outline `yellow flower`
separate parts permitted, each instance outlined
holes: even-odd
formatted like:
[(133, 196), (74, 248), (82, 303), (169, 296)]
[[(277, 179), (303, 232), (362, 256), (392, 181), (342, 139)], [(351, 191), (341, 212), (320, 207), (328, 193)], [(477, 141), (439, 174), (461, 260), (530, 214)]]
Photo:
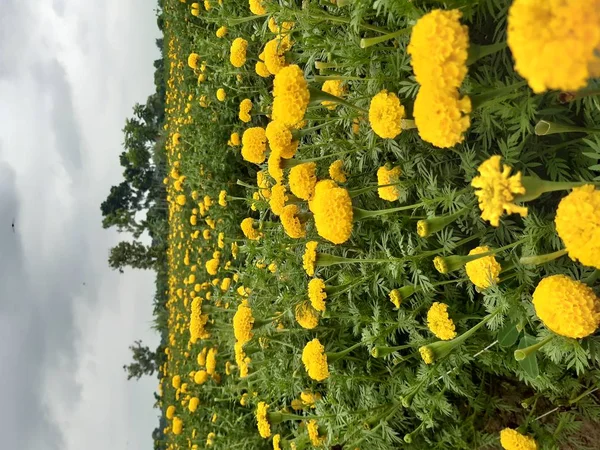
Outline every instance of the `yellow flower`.
[(205, 240), (209, 240), (210, 238), (210, 231), (209, 229), (205, 229), (204, 231), (203, 229), (203, 237)]
[(276, 273), (277, 269), (277, 264), (275, 263), (271, 263), (270, 265), (269, 263), (268, 270), (272, 273)]
[(324, 437), (319, 437), (318, 430), (318, 425), (316, 420), (312, 419), (308, 421), (307, 425), (307, 429), (311, 443), (314, 447), (319, 447), (324, 439)]
[[(465, 268), (467, 275), (472, 283), (480, 289), (486, 289), (492, 285), (499, 283), (499, 275), (501, 271), (501, 266), (493, 255), (489, 255), (466, 263)], [(469, 255), (479, 254), (489, 252), (490, 248), (487, 246), (481, 246), (473, 249), (469, 252)]]
[(273, 96), (274, 96), (272, 116), (273, 120), (279, 120), (289, 127), (293, 127), (303, 120), (310, 98), (307, 82), (301, 69), (296, 65), (291, 65), (281, 69), (274, 79)]
[(530, 87), (537, 93), (552, 89), (574, 91), (586, 86), (588, 78), (600, 75), (598, 64), (600, 60), (597, 52), (600, 45), (600, 0), (515, 0), (509, 10), (508, 21), (507, 41), (515, 60), (515, 70), (528, 81)]
[(411, 56), (411, 62), (417, 82), (421, 85), (431, 89), (451, 91), (459, 88), (468, 72), (466, 64), (469, 44), (468, 27), (460, 24), (461, 12), (457, 9), (447, 11), (436, 9), (421, 17), (413, 27), (407, 51)]
[(167, 407), (166, 413), (166, 417), (168, 420), (172, 420), (175, 414), (175, 406), (171, 405)]
[(442, 340), (450, 340), (457, 336), (456, 335), (455, 326), (447, 311), (448, 305), (444, 303), (434, 302), (427, 314), (427, 325), (431, 332), (437, 337)]
[(248, 397), (248, 393), (244, 393), (240, 399), (240, 404), (241, 406), (245, 406), (247, 405)]
[(482, 219), (490, 222), (492, 226), (499, 226), (499, 220), (505, 210), (508, 214), (518, 213), (523, 217), (527, 217), (527, 208), (518, 206), (512, 203), (516, 194), (525, 194), (525, 189), (521, 182), (521, 172), (517, 172), (514, 176), (510, 176), (511, 169), (508, 165), (504, 165), (501, 169), (501, 155), (494, 155), (480, 165), (478, 169), (480, 175), (474, 178), (470, 185), (477, 189), (475, 193), (478, 198)]
[(281, 222), (286, 233), (289, 236), (296, 239), (300, 238), (305, 237), (306, 233), (305, 226), (298, 216), (300, 212), (298, 206), (294, 204), (292, 204), (284, 207), (280, 217)]
[(253, 105), (251, 100), (246, 98), (246, 99), (242, 100), (242, 101), (239, 106), (239, 119), (243, 122), (247, 123), (251, 121), (251, 117), (250, 112), (252, 109)]
[(383, 90), (372, 98), (369, 110), (369, 121), (374, 132), (379, 136), (383, 138), (388, 138), (393, 139), (402, 132), (402, 121), (405, 116), (405, 110), (397, 96), (393, 93), (388, 93), (388, 90)]
[(172, 384), (173, 388), (178, 389), (180, 388), (181, 384), (181, 377), (178, 375), (176, 375), (172, 377)]
[(254, 322), (254, 318), (252, 314), (252, 310), (249, 306), (247, 300), (244, 300), (238, 307), (237, 311), (234, 316), (233, 321), (234, 335), (237, 341), (238, 342), (243, 345), (252, 339), (253, 335), (252, 329)]
[(435, 359), (433, 351), (427, 346), (423, 346), (418, 349), (423, 360), (426, 364), (431, 364), (433, 363)]
[(193, 413), (197, 410), (197, 406), (198, 407), (200, 402), (199, 398), (195, 397), (191, 398), (189, 403), (188, 406), (189, 411)]
[(282, 213), (286, 202), (288, 198), (286, 195), (286, 187), (278, 182), (271, 190), (271, 197), (269, 202), (272, 212), (279, 217)]
[[(391, 169), (383, 166), (377, 170), (378, 186), (398, 183), (400, 176), (402, 172), (400, 166), (397, 166)], [(399, 186), (387, 186), (385, 187), (379, 187), (378, 190), (379, 197), (388, 201), (395, 201), (399, 199), (401, 192)]]
[(302, 302), (296, 306), (295, 311), (295, 318), (300, 326), (306, 329), (312, 329), (318, 326), (319, 320), (319, 316), (318, 312), (312, 307), (310, 303), (306, 302)]
[(331, 164), (328, 171), (330, 178), (338, 183), (345, 183), (347, 180), (347, 175), (343, 169), (343, 161), (339, 159)]
[(265, 439), (271, 436), (271, 431), (270, 424), (268, 420), (268, 409), (269, 405), (262, 401), (258, 405), (255, 413), (257, 421), (257, 425), (259, 432), (260, 436)]
[(226, 93), (224, 89), (223, 88), (219, 88), (217, 91), (216, 96), (218, 100), (222, 102), (224, 101), (226, 97)]
[(290, 50), (292, 44), (288, 36), (283, 37), (277, 37), (267, 42), (264, 48), (264, 62), (266, 67), (270, 74), (277, 75), (284, 67), (288, 66), (285, 57), (286, 52)]
[(173, 420), (172, 426), (172, 430), (173, 434), (178, 435), (182, 434), (183, 426), (183, 421), (178, 417), (174, 417)]
[(226, 26), (222, 26), (216, 31), (216, 35), (218, 38), (222, 38), (227, 34), (228, 30)]
[(214, 445), (214, 439), (216, 438), (216, 434), (214, 432), (210, 432), (207, 436), (206, 445), (210, 447), (210, 446)]
[(210, 375), (216, 374), (215, 373), (217, 360), (216, 362), (217, 349), (213, 347), (208, 350), (206, 362), (206, 372)]
[(281, 450), (280, 444), (281, 438), (280, 434), (277, 434), (273, 436), (273, 450)]
[(315, 186), (317, 181), (316, 174), (316, 164), (312, 162), (297, 165), (292, 168), (289, 173), (289, 183), (292, 193), (296, 196), (304, 200), (312, 200), (315, 190)]
[(228, 203), (227, 202), (227, 193), (225, 190), (221, 190), (219, 194), (218, 201), (219, 205), (223, 207), (226, 207)]
[(399, 290), (397, 289), (393, 289), (389, 294), (389, 298), (390, 300), (398, 310), (400, 307), (402, 301), (402, 297)]
[(208, 274), (211, 275), (216, 275), (219, 267), (220, 261), (217, 259), (210, 259), (205, 263), (205, 267)]
[(564, 243), (570, 258), (584, 265), (600, 269), (600, 241), (598, 237), (600, 233), (600, 191), (597, 191), (593, 185), (587, 185), (580, 187), (574, 188), (572, 192), (560, 201), (555, 220), (557, 233)]
[[(328, 80), (323, 83), (322, 87), (322, 91), (330, 94), (340, 98), (343, 98), (346, 92), (345, 88), (342, 80)], [(331, 110), (335, 109), (337, 105), (336, 103), (329, 101), (322, 101), (321, 104)]]
[(192, 3), (191, 8), (191, 14), (196, 17), (199, 17), (200, 13), (200, 7), (198, 3)]
[(238, 37), (233, 42), (230, 49), (230, 61), (233, 66), (237, 68), (241, 67), (245, 64), (246, 60), (246, 55), (248, 43), (245, 39)]
[(336, 244), (341, 244), (345, 242), (350, 238), (353, 227), (353, 209), (351, 197), (346, 189), (339, 187), (332, 187), (332, 188), (320, 190), (316, 189), (311, 208), (314, 214), (315, 225), (319, 235), (325, 239)]
[(204, 0), (204, 7), (206, 11), (209, 11), (211, 8), (212, 7), (209, 0)]
[(257, 61), (255, 65), (255, 70), (256, 74), (263, 78), (267, 78), (271, 76), (271, 74), (268, 69), (266, 65), (263, 61)]
[(264, 0), (249, 0), (249, 4), (250, 10), (253, 14), (257, 15), (261, 15), (266, 14), (266, 10), (264, 7)]
[(299, 142), (293, 140), (293, 136), (291, 130), (284, 123), (277, 121), (271, 121), (266, 128), (266, 136), (269, 142), (269, 145), (272, 151), (279, 153), (281, 158), (289, 159), (293, 157), (297, 150)]
[(241, 223), (241, 227), (244, 234), (248, 239), (253, 240), (259, 240), (262, 235), (262, 233), (254, 228), (254, 219), (250, 218), (245, 218)]
[(327, 294), (325, 291), (325, 284), (323, 280), (319, 278), (314, 278), (309, 281), (308, 287), (308, 295), (311, 303), (313, 307), (317, 310), (322, 312), (326, 311), (326, 307), (325, 300), (327, 298)]
[(307, 242), (305, 247), (305, 251), (303, 255), (303, 267), (306, 272), (309, 276), (314, 276), (317, 256), (317, 252), (316, 251), (318, 244), (315, 240)]
[(231, 134), (230, 139), (228, 143), (228, 145), (235, 146), (239, 146), (240, 144), (240, 138), (239, 133), (235, 132)]
[(182, 137), (180, 133), (174, 133), (172, 136), (172, 141), (173, 145), (177, 145), (181, 143)]
[(181, 194), (176, 197), (176, 203), (181, 206), (184, 206), (186, 203), (186, 196), (182, 194)]
[(470, 123), (471, 102), (468, 96), (460, 97), (457, 90), (451, 91), (438, 90), (425, 86), (421, 86), (414, 104), (413, 115), (420, 137), (425, 141), (439, 148), (449, 148), (464, 141), (464, 133), (468, 130)]
[(324, 347), (317, 338), (307, 343), (302, 352), (302, 361), (309, 376), (311, 378), (317, 381), (322, 381), (328, 378), (330, 374), (328, 369), (327, 356), (324, 351)]
[(281, 183), (284, 175), (282, 166), (281, 165), (281, 155), (277, 152), (271, 152), (268, 159), (268, 173), (277, 183)]
[(303, 405), (313, 408), (316, 408), (315, 403), (322, 398), (320, 393), (312, 393), (307, 391), (303, 391), (300, 395)]
[(533, 294), (533, 303), (537, 316), (541, 319), (545, 326), (557, 334), (572, 338), (582, 338), (594, 333), (600, 323), (600, 300), (590, 287), (565, 275), (554, 275), (545, 278), (540, 281)]
[(198, 355), (197, 357), (197, 361), (198, 365), (203, 366), (205, 366), (206, 362), (206, 357), (208, 349), (208, 348), (204, 347), (202, 350)]
[(195, 53), (191, 53), (188, 57), (188, 66), (194, 70), (198, 68), (198, 65), (200, 61), (200, 57), (199, 55)]
[(245, 160), (255, 164), (261, 164), (265, 161), (267, 148), (266, 144), (267, 140), (266, 138), (265, 129), (258, 127), (253, 127), (248, 129), (243, 133), (242, 140), (242, 151), (241, 149), (242, 156)]
[(506, 428), (500, 431), (500, 442), (502, 446), (505, 450), (537, 450), (538, 447), (536, 441), (532, 437), (524, 435), (513, 429), (509, 428)]
[(208, 379), (209, 377), (208, 373), (204, 370), (200, 370), (195, 373), (194, 378), (194, 382), (201, 385), (205, 383)]

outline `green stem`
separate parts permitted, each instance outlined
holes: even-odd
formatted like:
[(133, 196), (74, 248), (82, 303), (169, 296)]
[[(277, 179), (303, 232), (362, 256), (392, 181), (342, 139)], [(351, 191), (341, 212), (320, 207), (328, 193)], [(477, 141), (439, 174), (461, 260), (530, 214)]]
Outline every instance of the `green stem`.
[(575, 92), (562, 92), (558, 94), (558, 101), (563, 104), (578, 100), (584, 98), (592, 96), (600, 95), (600, 89), (589, 89), (587, 90), (583, 90)]
[(544, 120), (540, 120), (535, 127), (535, 134), (539, 136), (543, 136), (560, 133), (579, 132), (589, 134), (595, 133), (599, 133), (600, 129), (594, 129), (590, 128), (558, 123)]
[(517, 361), (522, 361), (528, 356), (534, 353), (553, 339), (554, 335), (550, 334), (545, 338), (537, 343), (525, 348), (516, 350), (514, 352), (514, 356)]
[(353, 350), (359, 347), (364, 344), (361, 342), (359, 342), (344, 350), (338, 352), (328, 353), (326, 354), (328, 363), (329, 364), (339, 360), (345, 356)]
[(510, 94), (515, 93), (521, 87), (526, 86), (526, 81), (522, 81), (509, 86), (505, 86), (500, 88), (492, 89), (486, 92), (470, 96), (472, 110), (476, 110), (478, 108), (483, 106), (489, 102), (494, 101), (503, 97)]
[(361, 220), (365, 219), (389, 214), (397, 212), (402, 211), (414, 209), (425, 205), (422, 201), (421, 203), (393, 208), (389, 208), (381, 210), (366, 210), (359, 208), (355, 207), (353, 208), (355, 220)]
[(520, 258), (519, 262), (524, 265), (532, 265), (537, 266), (554, 260), (567, 254), (566, 248), (561, 250), (550, 253), (541, 255), (536, 255), (525, 257)]
[(501, 42), (499, 43), (484, 45), (470, 44), (468, 58), (465, 64), (468, 66), (474, 63), (478, 60), (484, 57), (498, 52), (505, 49), (507, 46), (507, 42)]
[[(318, 14), (310, 12), (310, 17), (317, 20), (323, 20), (335, 23), (339, 23), (351, 25), (351, 19), (349, 18), (334, 16), (322, 12)], [(381, 28), (362, 23), (357, 25), (364, 29), (381, 33), (387, 33), (388, 31)]]
[(545, 193), (566, 190), (587, 184), (590, 182), (564, 182), (543, 180), (535, 177), (527, 176), (522, 177), (522, 185), (525, 189), (525, 194), (514, 196), (514, 202), (526, 202), (534, 200), (538, 198)]
[(413, 28), (405, 28), (397, 31), (380, 36), (368, 38), (362, 38), (360, 42), (360, 47), (364, 49), (373, 45), (405, 35), (409, 33)]
[(368, 114), (368, 111), (365, 109), (348, 102), (341, 98), (328, 93), (321, 90), (313, 87), (309, 87), (310, 97), (310, 104), (314, 105), (319, 104), (324, 101), (328, 101), (334, 103), (340, 104), (356, 110), (364, 114)]

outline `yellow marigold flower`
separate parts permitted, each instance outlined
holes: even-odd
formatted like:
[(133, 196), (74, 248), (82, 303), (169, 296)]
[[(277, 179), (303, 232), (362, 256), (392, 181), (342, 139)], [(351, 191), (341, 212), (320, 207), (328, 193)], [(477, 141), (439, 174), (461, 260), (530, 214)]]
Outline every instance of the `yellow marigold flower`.
[(428, 347), (427, 346), (423, 346), (418, 349), (423, 360), (426, 364), (432, 364), (435, 360), (434, 354), (432, 350)]
[(311, 443), (314, 447), (317, 447), (321, 445), (323, 440), (324, 440), (324, 437), (319, 437), (318, 430), (318, 425), (316, 420), (312, 419), (308, 421), (307, 425), (307, 429)]
[(222, 280), (220, 288), (222, 292), (228, 291), (231, 285), (231, 278), (227, 277)]
[(272, 440), (273, 446), (273, 450), (281, 450), (280, 444), (281, 438), (280, 434), (277, 434), (273, 436), (273, 442)]
[(315, 190), (317, 180), (316, 175), (316, 164), (312, 162), (297, 165), (292, 168), (289, 173), (289, 183), (292, 193), (296, 196), (304, 200), (312, 200)]
[[(315, 195), (323, 193), (330, 189), (339, 187), (335, 181), (328, 179), (318, 181), (315, 187)], [(314, 214), (314, 195), (313, 200), (308, 202), (309, 208)]]
[(193, 226), (197, 225), (197, 217), (196, 215), (192, 215), (191, 217), (190, 215), (190, 224)]
[(176, 203), (181, 206), (184, 206), (186, 203), (186, 196), (182, 194), (181, 194), (176, 197)]
[(173, 420), (172, 426), (172, 430), (173, 434), (178, 435), (182, 434), (183, 426), (183, 421), (178, 417), (174, 417)]
[(182, 137), (180, 133), (174, 133), (172, 137), (172, 141), (173, 145), (177, 145), (181, 143)]
[(310, 303), (306, 302), (302, 302), (296, 306), (295, 311), (295, 318), (300, 326), (306, 329), (312, 329), (318, 326), (319, 320), (319, 315), (317, 311), (312, 307)]
[(277, 264), (273, 262), (274, 263), (269, 264), (268, 269), (271, 273), (275, 273), (277, 270)]
[(210, 238), (210, 231), (209, 229), (205, 229), (204, 231), (203, 229), (203, 237), (205, 240), (209, 240)]
[(369, 110), (369, 121), (374, 132), (379, 136), (383, 138), (388, 138), (393, 139), (402, 132), (402, 121), (405, 116), (405, 110), (397, 96), (393, 93), (388, 93), (388, 90), (383, 90), (372, 98)]
[(271, 431), (270, 424), (268, 420), (268, 409), (269, 405), (262, 401), (258, 405), (255, 413), (257, 421), (257, 425), (259, 432), (260, 436), (265, 439), (271, 436)]
[(176, 375), (172, 377), (172, 384), (173, 388), (178, 389), (180, 388), (181, 384), (181, 377), (178, 375)]
[(206, 74), (202, 73), (200, 74), (199, 75), (197, 81), (198, 85), (206, 81)]
[(301, 69), (296, 65), (291, 65), (281, 69), (275, 77), (274, 81), (273, 96), (274, 96), (272, 116), (273, 120), (279, 120), (289, 127), (293, 127), (303, 120), (310, 99), (310, 95), (307, 82)]
[(244, 300), (238, 307), (237, 311), (234, 316), (233, 321), (234, 335), (237, 341), (238, 342), (243, 345), (252, 339), (253, 335), (252, 329), (254, 322), (254, 318), (252, 314), (252, 310), (249, 306), (248, 301)]
[(307, 242), (305, 247), (305, 251), (303, 255), (303, 267), (306, 272), (309, 276), (314, 276), (317, 256), (317, 252), (316, 251), (318, 244), (315, 240)]
[(335, 244), (341, 244), (345, 242), (350, 238), (353, 227), (353, 209), (351, 197), (346, 189), (338, 187), (321, 190), (315, 190), (315, 193), (311, 208), (314, 214), (315, 225), (319, 235), (324, 238)]
[(217, 360), (216, 362), (217, 349), (213, 347), (208, 350), (206, 362), (206, 372), (210, 375), (216, 374), (215, 373)]
[(421, 17), (413, 27), (410, 41), (407, 50), (411, 57), (411, 62), (417, 82), (422, 86), (426, 86), (430, 89), (443, 90), (454, 90), (459, 88), (467, 73), (466, 63), (468, 56), (469, 39), (468, 34), (468, 27), (460, 24), (461, 12), (457, 9), (447, 11), (436, 9)]
[(264, 62), (266, 67), (270, 74), (277, 75), (284, 67), (288, 66), (285, 55), (290, 49), (292, 44), (288, 36), (282, 37), (278, 37), (268, 41), (264, 48)]
[(227, 202), (227, 193), (225, 190), (221, 190), (219, 194), (218, 200), (218, 204), (223, 207), (226, 207), (228, 203)]
[(249, 0), (249, 4), (250, 10), (253, 14), (258, 15), (262, 15), (266, 14), (266, 10), (264, 6), (264, 0)]
[(209, 0), (204, 0), (204, 7), (206, 11), (209, 11), (212, 7)]
[[(390, 169), (382, 165), (377, 171), (378, 185), (385, 185), (398, 183), (400, 177), (402, 173), (400, 166), (397, 166)], [(388, 201), (395, 201), (399, 199), (401, 192), (399, 186), (387, 186), (385, 187), (379, 187), (378, 190), (379, 197)]]
[(198, 355), (197, 357), (197, 361), (198, 365), (203, 366), (205, 366), (206, 362), (206, 357), (208, 349), (208, 348), (204, 347), (202, 350)]
[(243, 100), (242, 101), (239, 106), (239, 119), (243, 122), (247, 123), (251, 121), (251, 117), (250, 112), (252, 109), (253, 105), (251, 100), (247, 98)]
[(389, 294), (389, 298), (390, 300), (398, 310), (400, 307), (402, 301), (402, 297), (399, 290), (397, 289), (393, 289)]
[(307, 343), (302, 352), (302, 361), (309, 376), (311, 378), (317, 381), (322, 381), (328, 378), (330, 374), (328, 368), (327, 357), (324, 347), (317, 338)]
[(594, 333), (600, 323), (600, 300), (590, 287), (565, 275), (554, 275), (545, 278), (540, 281), (533, 294), (533, 303), (537, 316), (541, 319), (545, 326), (557, 334), (572, 338), (582, 338)]
[(286, 233), (289, 236), (296, 239), (300, 238), (305, 237), (306, 233), (305, 226), (298, 216), (299, 216), (300, 211), (297, 205), (293, 204), (284, 207), (280, 217), (281, 222)]
[(166, 417), (168, 420), (172, 420), (175, 414), (176, 409), (175, 406), (171, 405), (167, 407), (166, 413)]
[(208, 373), (204, 370), (200, 370), (195, 373), (194, 378), (194, 382), (197, 384), (203, 384), (207, 381), (209, 377)]
[(427, 314), (427, 325), (431, 332), (437, 337), (442, 340), (450, 340), (457, 336), (456, 335), (455, 326), (447, 311), (448, 305), (444, 303), (434, 302)]
[(216, 422), (218, 418), (218, 414), (215, 412), (212, 417), (211, 420), (212, 423), (216, 423)]
[(216, 35), (218, 38), (222, 38), (227, 34), (228, 30), (226, 26), (222, 26), (216, 31)]
[[(343, 85), (343, 80), (328, 80), (323, 83), (322, 87), (322, 91), (330, 94), (340, 98), (345, 97), (346, 89)], [(329, 101), (322, 101), (321, 104), (331, 110), (335, 109), (337, 105), (336, 103)]]
[(226, 93), (224, 89), (223, 88), (219, 88), (217, 91), (216, 96), (218, 100), (222, 102), (224, 101), (226, 97)]
[(198, 65), (201, 59), (199, 55), (195, 53), (191, 53), (188, 57), (188, 66), (194, 70), (198, 68)]
[(192, 398), (191, 398), (189, 403), (188, 406), (189, 411), (193, 413), (196, 411), (200, 403), (200, 402), (199, 398), (195, 397), (194, 397)]
[(293, 140), (293, 136), (291, 130), (284, 123), (277, 121), (271, 121), (266, 128), (266, 136), (269, 142), (269, 145), (272, 151), (279, 153), (281, 158), (289, 159), (293, 157), (297, 150), (299, 142)]
[(214, 445), (214, 439), (216, 438), (216, 434), (214, 432), (210, 432), (207, 436), (206, 445), (210, 447), (210, 446)]
[(263, 61), (257, 61), (255, 65), (255, 70), (256, 74), (263, 78), (267, 78), (271, 76), (272, 75), (269, 71), (266, 65)]
[(293, 401), (292, 399), (291, 405), (292, 409), (296, 411), (299, 411), (304, 409), (304, 406), (301, 400), (299, 399), (294, 399)]
[(505, 210), (508, 214), (518, 213), (523, 217), (527, 217), (527, 208), (512, 203), (516, 194), (525, 194), (525, 189), (521, 182), (521, 172), (517, 172), (514, 176), (510, 176), (511, 168), (507, 165), (501, 166), (501, 155), (494, 155), (480, 165), (478, 169), (480, 175), (474, 178), (470, 185), (477, 189), (475, 193), (478, 198), (482, 219), (490, 222), (492, 226), (499, 226), (499, 220)]
[(239, 146), (240, 144), (240, 138), (239, 133), (235, 132), (231, 134), (228, 144), (232, 146)]
[[(466, 263), (465, 268), (467, 275), (472, 283), (480, 289), (486, 289), (492, 285), (500, 282), (499, 275), (501, 271), (501, 266), (497, 261), (494, 255), (489, 255)], [(469, 252), (469, 255), (479, 254), (489, 252), (490, 248), (487, 246), (481, 246), (473, 249)]]
[(213, 276), (216, 275), (219, 267), (220, 261), (217, 259), (210, 259), (205, 263), (205, 267), (208, 274)]
[(449, 148), (464, 141), (464, 133), (468, 130), (470, 123), (471, 102), (468, 96), (460, 97), (458, 91), (446, 91), (433, 89), (426, 86), (421, 86), (414, 104), (413, 115), (420, 137), (425, 141), (439, 148)]
[(244, 393), (240, 399), (240, 405), (242, 406), (246, 406), (248, 401), (248, 393)]
[(191, 14), (196, 17), (199, 17), (200, 13), (200, 7), (199, 3), (192, 3), (191, 8)]
[(267, 148), (266, 144), (267, 140), (266, 138), (265, 129), (258, 127), (253, 127), (248, 129), (243, 133), (242, 140), (242, 151), (241, 149), (242, 156), (245, 160), (255, 164), (261, 164), (265, 161)]
[(268, 159), (268, 173), (277, 183), (281, 183), (283, 179), (284, 174), (283, 169), (281, 163), (281, 155), (277, 152), (271, 152)]
[(579, 262), (584, 265), (600, 269), (600, 241), (598, 237), (600, 233), (600, 191), (597, 191), (593, 185), (586, 185), (581, 187), (577, 187), (559, 203), (556, 215), (555, 222), (557, 233), (564, 243), (571, 259)]
[(320, 393), (312, 393), (307, 391), (303, 391), (300, 395), (303, 405), (308, 406), (312, 408), (316, 408), (315, 403), (322, 398)]
[(537, 450), (538, 447), (536, 441), (532, 437), (524, 435), (513, 429), (507, 428), (500, 431), (500, 442), (502, 446), (505, 450)]
[(327, 297), (325, 282), (319, 278), (314, 278), (309, 281), (308, 287), (308, 295), (311, 303), (313, 307), (317, 310), (322, 312), (326, 311), (326, 307), (325, 300)]
[(286, 187), (278, 182), (271, 190), (271, 197), (269, 203), (272, 211), (275, 215), (279, 216), (282, 214), (285, 204), (288, 199), (286, 195)]
[(509, 10), (508, 22), (507, 41), (515, 60), (515, 70), (528, 81), (530, 87), (537, 93), (552, 89), (574, 91), (586, 86), (588, 78), (600, 75), (598, 64), (600, 60), (597, 52), (600, 45), (600, 1), (596, 0), (515, 0)]
[(259, 240), (262, 235), (262, 233), (254, 228), (254, 219), (250, 218), (245, 218), (241, 223), (241, 227), (244, 234), (248, 239), (253, 240)]
[(338, 159), (331, 164), (328, 170), (330, 178), (338, 183), (345, 183), (347, 180), (347, 175), (343, 169), (343, 160)]

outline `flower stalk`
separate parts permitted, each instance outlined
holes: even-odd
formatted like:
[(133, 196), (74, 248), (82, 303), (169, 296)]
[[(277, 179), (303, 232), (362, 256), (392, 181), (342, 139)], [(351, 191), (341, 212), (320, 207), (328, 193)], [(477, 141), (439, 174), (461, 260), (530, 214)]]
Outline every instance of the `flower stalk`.
[(338, 104), (343, 105), (356, 110), (364, 114), (368, 114), (368, 111), (365, 109), (357, 106), (341, 98), (323, 91), (319, 89), (313, 87), (309, 87), (310, 97), (310, 105), (317, 105), (323, 102), (323, 101), (327, 101)]
[(467, 206), (463, 208), (452, 214), (447, 215), (434, 217), (417, 221), (417, 233), (420, 237), (424, 238), (428, 237), (437, 232), (440, 231), (467, 213), (469, 209)]
[(468, 57), (466, 63), (467, 66), (471, 65), (483, 57), (488, 56), (503, 50), (507, 47), (507, 42), (502, 42), (486, 45), (470, 44), (468, 53)]
[(553, 134), (564, 133), (577, 132), (589, 134), (596, 133), (600, 132), (600, 129), (595, 129), (565, 124), (543, 120), (540, 120), (536, 125), (534, 130), (536, 135), (540, 136), (544, 136)]
[(535, 177), (527, 176), (522, 177), (522, 184), (525, 189), (525, 194), (516, 195), (514, 199), (515, 202), (526, 202), (534, 200), (540, 197), (542, 194), (552, 192), (566, 190), (587, 184), (590, 182), (564, 182), (543, 180)]
[(458, 270), (469, 262), (482, 258), (486, 256), (494, 255), (500, 252), (517, 246), (525, 242), (525, 238), (518, 241), (496, 249), (493, 249), (487, 252), (470, 255), (453, 255), (445, 257), (441, 256), (437, 256), (434, 260), (434, 266), (439, 273), (446, 274)]
[(524, 257), (520, 258), (519, 262), (524, 265), (532, 265), (534, 266), (541, 265), (559, 258), (567, 254), (567, 249), (563, 249), (551, 253), (540, 255), (536, 255)]
[(551, 341), (555, 336), (551, 334), (545, 338), (537, 343), (530, 346), (522, 349), (518, 349), (514, 351), (514, 356), (517, 361), (521, 361), (530, 355), (536, 352), (545, 345)]
[(362, 38), (360, 42), (360, 47), (364, 49), (377, 44), (383, 42), (403, 36), (409, 34), (412, 28), (404, 28), (391, 33), (383, 34), (385, 35), (375, 37), (367, 38)]

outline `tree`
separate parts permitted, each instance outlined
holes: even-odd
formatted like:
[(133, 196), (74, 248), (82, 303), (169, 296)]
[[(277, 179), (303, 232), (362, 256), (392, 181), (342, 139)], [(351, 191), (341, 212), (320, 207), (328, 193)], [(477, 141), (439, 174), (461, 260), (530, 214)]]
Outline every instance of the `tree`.
[(118, 269), (122, 274), (124, 267), (129, 266), (138, 269), (150, 269), (154, 268), (159, 258), (160, 253), (162, 249), (158, 247), (146, 246), (138, 241), (129, 242), (122, 241), (110, 250), (109, 261), (109, 266), (114, 269)]
[(133, 354), (133, 362), (128, 365), (123, 366), (124, 371), (127, 372), (127, 379), (129, 380), (133, 378), (139, 379), (144, 375), (152, 375), (158, 370), (157, 357), (156, 352), (152, 352), (147, 346), (142, 346), (142, 340), (136, 340), (133, 345), (129, 347)]

